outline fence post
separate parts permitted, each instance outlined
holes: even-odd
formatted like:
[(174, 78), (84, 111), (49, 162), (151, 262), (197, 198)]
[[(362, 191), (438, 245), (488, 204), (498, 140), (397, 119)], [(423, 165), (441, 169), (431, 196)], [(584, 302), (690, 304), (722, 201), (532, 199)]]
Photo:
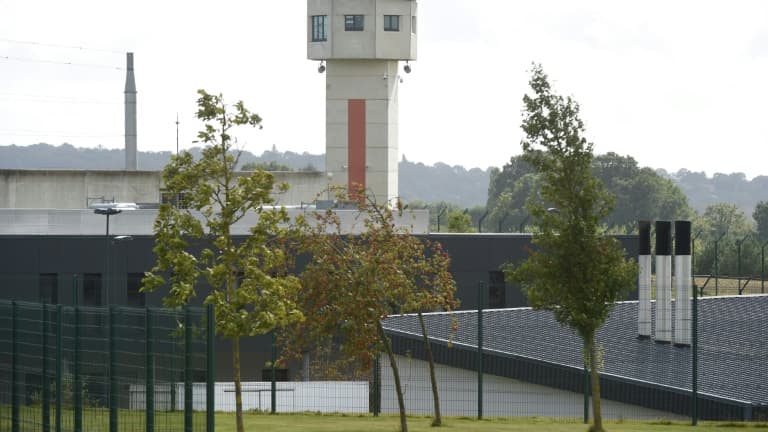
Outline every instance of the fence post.
[(41, 333), (42, 337), (42, 421), (43, 432), (50, 432), (50, 393), (49, 376), (50, 374), (48, 368), (49, 364), (48, 351), (48, 347), (49, 343), (48, 338), (48, 311), (47, 304), (43, 303), (42, 308)]
[(380, 370), (380, 354), (377, 352), (374, 358), (373, 371), (373, 414), (376, 418), (380, 414), (381, 408), (381, 387)]
[(191, 316), (190, 308), (188, 306), (184, 308), (184, 432), (192, 432), (193, 428), (193, 412), (192, 414), (193, 404), (192, 375), (191, 367), (192, 345)]
[(152, 341), (153, 335), (153, 328), (152, 311), (150, 307), (146, 307), (145, 314), (145, 403), (145, 432), (154, 432), (154, 384), (153, 345)]
[(694, 283), (693, 288), (692, 327), (692, 407), (692, 425), (696, 426), (698, 422), (698, 296), (696, 284)]
[(483, 412), (483, 311), (484, 301), (485, 283), (480, 281), (478, 288), (477, 330), (477, 402), (477, 418), (482, 420)]
[(20, 418), (19, 395), (18, 368), (18, 318), (17, 305), (16, 301), (12, 301), (12, 312), (11, 316), (12, 320), (12, 351), (11, 382), (12, 430), (14, 432), (20, 432)]
[(79, 306), (75, 305), (74, 308), (74, 340), (73, 369), (74, 391), (73, 399), (74, 403), (74, 432), (82, 432), (82, 416), (83, 412), (82, 389), (82, 383), (80, 375), (80, 316)]
[(277, 351), (276, 344), (276, 329), (271, 332), (271, 415), (276, 413), (276, 358), (277, 357), (276, 352)]
[(214, 352), (215, 330), (215, 314), (213, 304), (208, 304), (207, 309), (207, 364), (206, 401), (206, 432), (215, 432), (215, 423), (214, 412), (215, 408), (214, 393)]
[(55, 408), (56, 412), (55, 417), (55, 428), (56, 432), (61, 432), (62, 428), (61, 420), (62, 392), (62, 366), (63, 360), (62, 356), (63, 314), (63, 310), (62, 305), (58, 304), (56, 307), (56, 319), (57, 323), (56, 338), (56, 360), (55, 379), (56, 393)]
[(589, 424), (589, 409), (590, 385), (590, 377), (587, 364), (586, 357), (587, 353), (586, 344), (585, 342), (583, 354), (584, 360), (584, 366), (583, 370), (584, 380), (583, 405), (583, 420), (584, 424)]
[(108, 308), (109, 324), (109, 376), (110, 380), (109, 387), (109, 432), (118, 432), (118, 380), (116, 350), (116, 328), (114, 306), (110, 304)]

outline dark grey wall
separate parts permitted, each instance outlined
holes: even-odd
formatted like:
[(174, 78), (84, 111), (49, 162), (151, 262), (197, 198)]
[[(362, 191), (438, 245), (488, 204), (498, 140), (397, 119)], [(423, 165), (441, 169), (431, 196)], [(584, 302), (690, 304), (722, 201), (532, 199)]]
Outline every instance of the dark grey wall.
[[(135, 236), (132, 241), (107, 246), (104, 236), (0, 236), (0, 298), (40, 302), (40, 273), (54, 273), (58, 275), (58, 302), (64, 304), (72, 304), (75, 289), (82, 303), (83, 296), (82, 275), (86, 273), (104, 274), (109, 259), (111, 280), (110, 303), (121, 305), (126, 303), (126, 275), (130, 273), (142, 273), (151, 269), (156, 260), (152, 250), (154, 239), (150, 236)], [(477, 309), (479, 282), (484, 282), (488, 288), (490, 272), (498, 271), (503, 263), (520, 261), (526, 257), (526, 246), (530, 245), (531, 236), (524, 234), (429, 234), (428, 239), (441, 242), (451, 258), (451, 270), (457, 285), (457, 296), (461, 302), (460, 309)], [(244, 380), (259, 380), (265, 363), (270, 359), (270, 336), (243, 339), (242, 345), (242, 375)], [(232, 380), (231, 343), (225, 339), (217, 342), (216, 376), (218, 380)], [(505, 307), (527, 306), (526, 301), (518, 286), (505, 284)], [(619, 236), (629, 256), (637, 256), (637, 236)], [(162, 306), (163, 291), (146, 294), (146, 305), (151, 306)], [(202, 286), (194, 305), (200, 305), (208, 290)], [(637, 299), (636, 290), (630, 298)], [(107, 300), (104, 292), (101, 300)], [(78, 276), (76, 285), (74, 275)]]
[[(59, 303), (71, 304), (75, 274), (79, 275), (78, 294), (82, 300), (82, 275), (86, 273), (105, 274), (109, 258), (110, 274), (109, 293), (110, 303), (126, 304), (126, 275), (130, 273), (142, 273), (151, 269), (155, 262), (155, 257), (152, 251), (154, 240), (152, 236), (135, 236), (132, 241), (107, 245), (104, 236), (0, 236), (0, 298), (34, 301), (40, 301), (39, 275), (45, 273), (58, 273)], [(436, 233), (425, 236), (431, 240), (440, 242), (451, 257), (451, 270), (457, 285), (457, 296), (461, 301), (460, 309), (476, 309), (478, 304), (478, 284), (483, 281), (488, 288), (490, 281), (490, 272), (499, 271), (502, 265), (508, 262), (519, 262), (526, 257), (531, 238), (530, 234), (442, 234)], [(506, 283), (504, 307), (526, 306), (527, 302), (517, 286)], [(618, 236), (630, 256), (637, 256), (637, 236)], [(147, 305), (160, 306), (164, 292), (147, 294)], [(205, 286), (196, 302), (198, 306), (205, 293)], [(629, 299), (636, 299), (638, 294), (634, 291)], [(106, 300), (107, 296), (105, 291), (101, 299)], [(485, 296), (487, 306), (488, 292)]]

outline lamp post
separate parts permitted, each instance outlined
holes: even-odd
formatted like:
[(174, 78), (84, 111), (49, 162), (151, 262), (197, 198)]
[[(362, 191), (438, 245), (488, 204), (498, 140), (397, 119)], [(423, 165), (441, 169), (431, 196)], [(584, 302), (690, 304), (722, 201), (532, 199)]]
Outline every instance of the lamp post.
[(105, 252), (104, 256), (105, 260), (104, 286), (105, 288), (105, 302), (108, 306), (110, 303), (111, 283), (110, 276), (110, 255), (109, 224), (110, 216), (116, 215), (122, 212), (122, 210), (115, 208), (97, 208), (93, 210), (95, 214), (104, 215), (106, 216)]
[[(105, 302), (108, 306), (111, 300), (110, 296), (111, 292), (110, 263), (110, 233), (109, 224), (110, 216), (116, 215), (122, 213), (123, 210), (135, 210), (139, 207), (134, 203), (98, 203), (90, 205), (95, 214), (107, 216), (106, 217), (105, 250), (105, 270), (104, 277), (105, 297)], [(119, 236), (122, 237), (129, 237), (127, 236)]]

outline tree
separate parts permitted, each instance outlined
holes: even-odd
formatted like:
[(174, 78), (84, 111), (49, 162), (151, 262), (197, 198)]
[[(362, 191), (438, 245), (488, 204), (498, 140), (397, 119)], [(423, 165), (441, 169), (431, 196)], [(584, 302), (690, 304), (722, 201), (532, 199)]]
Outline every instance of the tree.
[(472, 225), (472, 219), (467, 209), (464, 211), (453, 211), (449, 214), (448, 219), (448, 232), (458, 233), (462, 233), (475, 232), (475, 231)]
[(612, 212), (613, 198), (592, 172), (593, 146), (583, 137), (584, 125), (579, 116), (579, 105), (570, 97), (565, 98), (554, 93), (541, 66), (535, 65), (529, 82), (534, 94), (524, 96), (525, 108), (522, 127), (526, 137), (522, 140), (523, 158), (541, 175), (541, 198), (528, 200), (527, 208), (541, 230), (533, 238), (534, 249), (526, 260), (518, 266), (506, 265), (504, 274), (521, 284), (532, 306), (536, 309), (552, 311), (557, 321), (575, 330), (584, 341), (586, 362), (589, 366), (592, 386), (594, 421), (590, 431), (603, 431), (601, 415), (598, 348), (595, 338), (596, 331), (602, 326), (615, 302), (623, 297), (636, 283), (636, 265), (624, 256), (624, 251), (617, 241), (603, 232), (601, 221)]
[[(259, 169), (245, 175), (235, 175), (240, 152), (235, 152), (231, 130), (238, 126), (259, 127), (261, 118), (247, 110), (241, 100), (233, 106), (226, 105), (221, 95), (211, 95), (199, 89), (197, 118), (205, 122), (205, 127), (197, 136), (205, 145), (199, 160), (195, 160), (189, 151), (173, 157), (163, 171), (162, 178), (167, 190), (174, 195), (183, 194), (187, 209), (176, 208), (170, 204), (161, 205), (154, 225), (156, 264), (143, 280), (142, 292), (151, 292), (168, 285), (169, 291), (163, 302), (170, 308), (189, 304), (197, 295), (197, 281), (203, 277), (210, 287), (203, 303), (215, 305), (217, 334), (232, 340), (233, 366), (236, 402), (236, 422), (238, 432), (244, 432), (239, 350), (241, 337), (263, 334), (300, 320), (301, 314), (293, 301), (300, 287), (299, 278), (287, 274), (292, 254), (285, 250), (289, 233), (282, 226), (289, 221), (285, 208), (271, 209), (274, 180), (272, 174)], [(258, 220), (244, 239), (237, 241), (232, 234), (232, 226), (252, 211), (258, 214)]]
[(266, 171), (293, 171), (293, 169), (288, 166), (284, 164), (279, 163), (275, 161), (271, 161), (267, 162), (249, 162), (242, 165), (241, 170), (244, 171), (254, 171), (260, 169)]
[(768, 201), (759, 201), (756, 206), (754, 210), (752, 216), (755, 221), (757, 234), (759, 239), (764, 241), (768, 239)]
[[(393, 373), (400, 411), (401, 431), (407, 431), (404, 400), (395, 356), (382, 324), (386, 317), (395, 314), (454, 309), (458, 302), (454, 299), (455, 283), (448, 269), (449, 257), (439, 244), (418, 238), (409, 233), (407, 227), (398, 227), (395, 215), (402, 215), (401, 204), (395, 210), (378, 205), (360, 192), (346, 196), (338, 195), (339, 200), (357, 203), (363, 225), (359, 235), (344, 235), (341, 229), (341, 218), (332, 209), (316, 214), (315, 226), (311, 227), (305, 241), (305, 250), (311, 258), (301, 275), (303, 289), (298, 301), (306, 318), (297, 328), (287, 329), (283, 336), (287, 343), (286, 353), (298, 357), (303, 352), (330, 338), (340, 338), (341, 352), (346, 356), (358, 359), (362, 368), (369, 368), (377, 352), (384, 351), (388, 357)], [(434, 376), (433, 362), (430, 361), (435, 409), (435, 424), (440, 424), (439, 403)], [(429, 361), (431, 357), (426, 331), (422, 328)], [(359, 200), (350, 200), (350, 196)]]

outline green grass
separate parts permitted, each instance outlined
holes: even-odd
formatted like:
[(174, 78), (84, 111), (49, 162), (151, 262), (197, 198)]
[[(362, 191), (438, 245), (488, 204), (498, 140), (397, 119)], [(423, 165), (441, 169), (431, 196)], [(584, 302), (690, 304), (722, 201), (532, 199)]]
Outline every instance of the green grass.
[[(246, 430), (272, 430), (284, 432), (350, 432), (354, 431), (369, 432), (396, 432), (399, 428), (399, 417), (388, 415), (377, 417), (368, 416), (301, 414), (281, 414), (275, 415), (247, 413), (245, 417)], [(480, 420), (450, 417), (444, 419), (445, 427), (435, 428), (430, 426), (431, 418), (425, 417), (408, 417), (409, 432), (465, 431), (469, 432), (512, 431), (518, 432), (529, 431), (566, 432), (587, 430), (587, 426), (577, 420), (561, 420), (533, 418), (496, 419)], [(608, 431), (616, 432), (677, 431), (702, 432), (748, 430), (766, 430), (768, 425), (761, 423), (737, 423), (703, 422), (695, 428), (690, 427), (690, 423), (681, 423), (665, 421), (649, 422), (606, 422), (605, 426)], [(216, 420), (216, 431), (234, 431), (234, 415), (230, 413), (217, 413)]]
[[(317, 432), (395, 432), (399, 430), (399, 418), (393, 414), (376, 417), (369, 415), (319, 414), (282, 414), (272, 415), (261, 413), (247, 412), (244, 419), (246, 431)], [(516, 418), (478, 420), (466, 417), (445, 417), (443, 427), (435, 428), (430, 426), (431, 418), (422, 416), (412, 416), (408, 418), (409, 432), (465, 431), (470, 432), (509, 432), (537, 431), (558, 432), (587, 431), (587, 426), (577, 419)], [(678, 431), (701, 432), (749, 430), (758, 431), (768, 431), (768, 423), (715, 422), (702, 422), (694, 429), (689, 422), (673, 422), (665, 420), (650, 422), (630, 421), (606, 421), (606, 430), (613, 432), (647, 432)], [(84, 432), (108, 430), (108, 410), (101, 408), (88, 408), (83, 411)], [(156, 412), (155, 431), (179, 431), (183, 429), (183, 415), (179, 412)], [(144, 431), (144, 412), (120, 410), (120, 430), (125, 432)], [(26, 432), (40, 431), (39, 407), (21, 407), (21, 431)], [(215, 416), (216, 430), (222, 432), (235, 432), (235, 414), (219, 412)], [(0, 430), (10, 430), (10, 410), (0, 405)], [(196, 412), (194, 416), (195, 431), (205, 431), (204, 413)], [(71, 412), (63, 412), (65, 430), (71, 430), (72, 424)]]

